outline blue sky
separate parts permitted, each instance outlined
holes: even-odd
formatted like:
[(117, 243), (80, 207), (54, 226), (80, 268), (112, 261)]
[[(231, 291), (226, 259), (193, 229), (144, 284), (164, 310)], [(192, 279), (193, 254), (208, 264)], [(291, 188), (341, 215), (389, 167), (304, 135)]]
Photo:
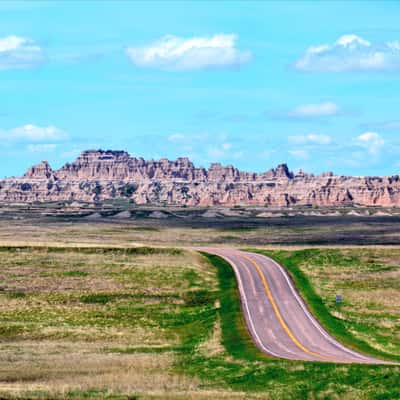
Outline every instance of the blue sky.
[(128, 150), (132, 155), (152, 158), (188, 156), (198, 165), (208, 166), (210, 162), (231, 163), (245, 170), (263, 171), (285, 161), (291, 169), (318, 173), (328, 170), (341, 174), (364, 175), (396, 175), (400, 168), (400, 2), (351, 2), (227, 2), (169, 2), (165, 2), (114, 1), (0, 2), (0, 134), (1, 176), (20, 175), (32, 164), (47, 159), (55, 169), (75, 158), (82, 150), (95, 148)]

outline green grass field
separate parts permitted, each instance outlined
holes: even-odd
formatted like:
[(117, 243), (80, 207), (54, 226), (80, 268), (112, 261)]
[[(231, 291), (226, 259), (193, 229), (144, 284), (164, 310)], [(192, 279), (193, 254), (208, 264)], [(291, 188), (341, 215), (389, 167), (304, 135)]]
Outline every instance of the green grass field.
[[(312, 312), (327, 329), (344, 343), (362, 352), (378, 357), (399, 362), (400, 358), (400, 254), (399, 250), (378, 248), (364, 249), (310, 249), (290, 251), (258, 251), (275, 259), (288, 269), (295, 283)], [(341, 294), (343, 299), (340, 304), (335, 301), (336, 294)]]
[[(399, 399), (399, 366), (338, 365), (326, 363), (292, 362), (272, 359), (260, 353), (251, 341), (243, 321), (233, 269), (220, 258), (174, 249), (134, 248), (0, 247), (0, 398), (5, 399), (95, 399), (99, 398), (120, 399), (219, 399)], [(399, 270), (400, 250), (377, 249), (320, 249), (288, 251), (271, 251), (267, 253), (288, 267), (314, 312), (319, 315), (326, 314), (322, 322), (338, 336), (342, 335), (350, 345), (389, 358), (398, 359), (400, 346), (399, 329)], [(345, 299), (339, 309), (332, 299), (339, 288)]]

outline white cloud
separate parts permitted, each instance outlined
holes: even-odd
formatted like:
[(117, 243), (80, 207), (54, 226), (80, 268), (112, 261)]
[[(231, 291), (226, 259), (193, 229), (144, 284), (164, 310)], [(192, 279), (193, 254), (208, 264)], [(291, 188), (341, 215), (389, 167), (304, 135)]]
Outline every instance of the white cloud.
[(27, 146), (27, 150), (32, 153), (37, 153), (50, 152), (56, 149), (57, 145), (52, 143), (50, 144), (30, 144)]
[(399, 51), (400, 49), (400, 42), (398, 39), (397, 41), (387, 42), (387, 44), (389, 47), (390, 48), (396, 51), (396, 50)]
[(125, 51), (134, 64), (140, 67), (149, 67), (162, 69), (183, 71), (188, 70), (197, 70), (213, 68), (236, 67), (251, 61), (252, 56), (249, 51), (241, 51), (236, 48), (237, 35), (233, 34), (218, 34), (213, 36), (203, 37), (182, 38), (171, 35), (164, 36), (159, 40), (143, 47), (130, 47)]
[[(310, 134), (304, 135), (289, 136), (288, 139), (289, 145), (288, 153), (293, 157), (300, 160), (308, 160), (310, 157), (310, 153), (317, 149), (319, 154), (326, 151), (326, 149), (330, 149), (330, 146), (325, 146), (332, 143), (332, 139), (329, 135), (311, 133)], [(296, 147), (291, 149), (290, 147)]]
[(370, 42), (356, 35), (352, 34), (346, 34), (348, 35), (343, 35), (337, 40), (336, 44), (341, 46), (350, 48), (354, 48), (359, 45), (367, 47), (372, 46)]
[(225, 158), (229, 157), (236, 158), (240, 158), (243, 156), (243, 152), (239, 151), (233, 151), (233, 144), (228, 142), (224, 142), (219, 144), (215, 143), (211, 145), (207, 148), (207, 155), (214, 161), (218, 161)]
[[(165, 137), (159, 137), (157, 143), (160, 147), (159, 154), (169, 154), (173, 157), (180, 156), (186, 156), (199, 165), (205, 165), (211, 162), (225, 162), (242, 159), (246, 153), (243, 149), (242, 138), (229, 135), (225, 132), (200, 132), (194, 133), (178, 131)], [(154, 154), (154, 149), (151, 153)]]
[(265, 114), (267, 117), (278, 120), (289, 121), (301, 121), (305, 122), (313, 119), (318, 120), (331, 117), (336, 116), (344, 115), (339, 105), (331, 101), (325, 101), (317, 103), (309, 103), (300, 105), (288, 111), (284, 111), (272, 112), (266, 111)]
[(304, 118), (309, 118), (325, 116), (330, 116), (337, 115), (340, 110), (338, 105), (332, 102), (324, 102), (312, 104), (301, 105), (297, 107), (289, 113), (289, 117)]
[(41, 64), (44, 60), (44, 54), (42, 48), (31, 39), (17, 36), (8, 36), (0, 39), (0, 70), (30, 68)]
[(244, 154), (244, 152), (242, 151), (236, 151), (238, 152), (234, 152), (232, 155), (233, 158), (235, 159), (239, 159), (243, 158)]
[(301, 149), (296, 149), (294, 150), (289, 150), (289, 154), (290, 154), (294, 157), (300, 159), (307, 159), (309, 158), (309, 154), (307, 150)]
[(290, 143), (299, 144), (311, 144), (326, 145), (331, 143), (332, 142), (332, 138), (330, 136), (322, 134), (318, 134), (310, 133), (312, 134), (305, 135), (289, 136), (288, 139)]
[(366, 132), (356, 137), (356, 141), (359, 146), (363, 147), (372, 155), (378, 155), (385, 143), (384, 139), (377, 133), (375, 132)]
[(366, 123), (360, 125), (361, 129), (368, 129), (382, 131), (400, 131), (400, 120), (389, 120), (387, 121), (382, 121)]
[(278, 150), (276, 149), (267, 149), (265, 150), (264, 150), (259, 154), (260, 158), (264, 159), (268, 159), (272, 157), (272, 156), (278, 152)]
[(225, 156), (225, 154), (224, 150), (219, 147), (209, 147), (207, 151), (208, 156), (214, 161), (217, 161)]
[(295, 63), (295, 67), (299, 70), (309, 72), (332, 72), (355, 71), (400, 71), (400, 41), (394, 41), (383, 43), (372, 43), (354, 34), (348, 34), (340, 37), (337, 41), (332, 44), (323, 44), (309, 47), (300, 59)]
[(43, 127), (29, 124), (6, 131), (0, 131), (0, 138), (4, 140), (21, 140), (32, 141), (36, 142), (45, 141), (60, 141), (68, 139), (68, 134), (62, 130), (53, 126)]
[(177, 142), (181, 141), (185, 139), (185, 136), (181, 134), (177, 133), (175, 134), (173, 134), (168, 137), (168, 141), (173, 142)]
[(75, 146), (71, 148), (64, 151), (60, 154), (60, 157), (63, 159), (69, 159), (67, 160), (73, 159), (78, 157), (83, 150), (87, 150), (85, 149), (79, 148)]

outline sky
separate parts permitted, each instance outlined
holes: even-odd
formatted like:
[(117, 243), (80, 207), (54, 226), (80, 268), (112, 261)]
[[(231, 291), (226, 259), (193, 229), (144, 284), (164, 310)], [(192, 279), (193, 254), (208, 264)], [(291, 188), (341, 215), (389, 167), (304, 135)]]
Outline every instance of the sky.
[(149, 159), (188, 157), (198, 166), (206, 167), (213, 162), (232, 164), (243, 170), (260, 172), (285, 162), (290, 169), (318, 173), (326, 171), (349, 175), (392, 175), (400, 172), (400, 2), (370, 1), (335, 2), (211, 1), (124, 1), (8, 2), (3, 0), (0, 4), (0, 177), (21, 175), (31, 165), (47, 159), (54, 169), (72, 161), (85, 149), (127, 150), (133, 156)]

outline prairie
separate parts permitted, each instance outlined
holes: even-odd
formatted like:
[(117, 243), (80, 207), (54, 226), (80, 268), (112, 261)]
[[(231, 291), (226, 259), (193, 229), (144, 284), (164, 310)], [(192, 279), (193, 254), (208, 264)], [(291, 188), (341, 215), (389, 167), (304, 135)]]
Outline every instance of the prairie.
[[(11, 215), (0, 214), (0, 398), (9, 399), (158, 399), (212, 399), (216, 398), (251, 399), (340, 399), (399, 399), (398, 366), (343, 365), (276, 360), (260, 353), (251, 340), (243, 321), (235, 278), (230, 266), (217, 257), (208, 256), (184, 249), (193, 245), (211, 245), (253, 249), (276, 259), (286, 267), (312, 311), (329, 331), (349, 346), (384, 359), (398, 361), (400, 356), (399, 286), (400, 247), (395, 246), (398, 240), (397, 217), (367, 218), (283, 218), (261, 219), (251, 217), (199, 218), (181, 210), (182, 216), (159, 220), (143, 216), (122, 221), (106, 217), (94, 221), (74, 216), (37, 216), (29, 211), (13, 211)], [(340, 305), (334, 301), (338, 292), (344, 298)], [(372, 243), (385, 243), (387, 246), (358, 246)]]
[[(168, 398), (172, 399), (251, 398), (273, 399), (324, 398), (358, 399), (399, 398), (398, 366), (341, 365), (324, 363), (291, 362), (269, 358), (255, 348), (243, 323), (234, 275), (229, 266), (219, 258), (174, 248), (134, 247), (120, 248), (106, 242), (102, 246), (54, 245), (3, 245), (0, 250), (0, 397), (6, 399), (43, 399), (48, 398), (71, 399), (89, 398), (132, 399)], [(311, 306), (320, 302), (330, 319), (321, 321), (334, 333), (348, 333), (348, 344), (388, 359), (399, 359), (399, 271), (400, 250), (380, 248), (368, 249), (347, 248), (343, 249), (268, 250), (270, 256), (280, 260), (293, 273), (294, 266), (302, 272), (296, 283)], [(342, 291), (344, 300), (339, 310), (332, 298), (337, 291)], [(307, 285), (315, 291), (309, 294)]]

